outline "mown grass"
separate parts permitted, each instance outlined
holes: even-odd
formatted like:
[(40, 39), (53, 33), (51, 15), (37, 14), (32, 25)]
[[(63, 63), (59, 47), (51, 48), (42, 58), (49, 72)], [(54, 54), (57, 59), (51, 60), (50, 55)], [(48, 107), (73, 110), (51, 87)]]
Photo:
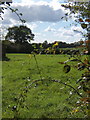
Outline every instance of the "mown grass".
[[(77, 86), (76, 83), (77, 79), (79, 79), (83, 71), (78, 71), (75, 66), (78, 62), (73, 62), (69, 63), (72, 67), (70, 72), (67, 74), (63, 72), (63, 64), (59, 64), (59, 62), (67, 61), (68, 57), (67, 55), (36, 55), (36, 58), (38, 65), (36, 63), (35, 58), (33, 55), (23, 54), (7, 54), (7, 57), (10, 58), (10, 61), (3, 61), (2, 78), (2, 117), (5, 118), (13, 118), (16, 113), (18, 118), (83, 118), (85, 115), (85, 111), (81, 108), (76, 112), (72, 114), (73, 108), (77, 108), (76, 103), (80, 98), (72, 89), (61, 84), (47, 81), (50, 79), (53, 79), (60, 80), (75, 87)], [(42, 78), (47, 80), (44, 83), (40, 82), (33, 84), (32, 85), (29, 89), (27, 93), (24, 93), (24, 89), (26, 89), (26, 86), (30, 84), (33, 80), (37, 80)], [(21, 99), (17, 97), (21, 95), (19, 94), (26, 94), (25, 101), (22, 101), (22, 104), (18, 103), (15, 99), (16, 98)], [(12, 110), (13, 106), (17, 106), (18, 111), (18, 115), (17, 113), (13, 108)], [(70, 91), (74, 93), (70, 96)]]

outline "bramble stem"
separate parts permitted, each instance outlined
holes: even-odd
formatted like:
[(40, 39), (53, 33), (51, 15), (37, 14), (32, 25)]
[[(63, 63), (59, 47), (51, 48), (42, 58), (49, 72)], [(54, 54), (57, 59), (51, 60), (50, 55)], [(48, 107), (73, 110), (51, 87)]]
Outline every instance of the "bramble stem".
[[(60, 83), (71, 88), (81, 97), (83, 96), (74, 88), (74, 87), (63, 82), (59, 80), (48, 80), (51, 82), (55, 82)], [(30, 88), (32, 84), (42, 81), (42, 82), (47, 79), (40, 79), (33, 81), (30, 85), (29, 83)]]

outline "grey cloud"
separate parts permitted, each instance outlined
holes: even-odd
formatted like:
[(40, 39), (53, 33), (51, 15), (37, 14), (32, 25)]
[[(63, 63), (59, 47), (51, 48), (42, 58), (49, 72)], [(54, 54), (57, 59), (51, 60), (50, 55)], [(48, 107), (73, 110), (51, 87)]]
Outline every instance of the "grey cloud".
[[(48, 5), (39, 5), (25, 6), (18, 5), (15, 7), (13, 8), (17, 8), (19, 11), (17, 11), (23, 13), (23, 14), (22, 18), (26, 20), (28, 22), (42, 21), (45, 22), (57, 22), (61, 20), (61, 17), (65, 16), (64, 15), (64, 13), (61, 9), (55, 10), (51, 7)], [(7, 19), (12, 19), (17, 21), (18, 19), (16, 15), (11, 13), (9, 10), (4, 16), (5, 19), (9, 18)]]
[(51, 32), (55, 32), (57, 30), (53, 28), (51, 28), (50, 26), (43, 31), (47, 32), (50, 31)]
[(4, 24), (7, 25), (11, 23), (10, 19), (4, 19), (2, 22), (3, 26)]
[(69, 36), (74, 36), (74, 34), (72, 33), (66, 33), (62, 35)]

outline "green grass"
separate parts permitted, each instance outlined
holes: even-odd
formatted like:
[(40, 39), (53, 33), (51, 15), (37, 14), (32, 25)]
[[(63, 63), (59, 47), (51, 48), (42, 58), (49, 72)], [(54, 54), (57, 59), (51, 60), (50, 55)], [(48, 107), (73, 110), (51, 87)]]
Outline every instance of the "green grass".
[[(2, 104), (2, 117), (5, 118), (12, 118), (16, 115), (19, 118), (68, 118), (83, 118), (85, 115), (84, 111), (80, 109), (80, 111), (76, 113), (71, 114), (72, 110), (75, 108), (77, 108), (76, 103), (80, 98), (77, 94), (74, 93), (74, 91), (70, 88), (58, 83), (51, 82), (47, 81), (50, 79), (53, 79), (60, 80), (75, 87), (76, 87), (76, 80), (79, 79), (83, 71), (79, 71), (74, 67), (72, 67), (70, 72), (67, 74), (63, 72), (63, 64), (59, 64), (58, 62), (62, 62), (67, 60), (69, 56), (65, 55), (36, 55), (36, 57), (38, 64), (39, 70), (38, 70), (36, 62), (34, 56), (31, 56), (31, 57), (27, 54), (7, 54), (7, 57), (10, 58), (10, 61), (3, 61), (2, 78)], [(43, 82), (38, 82), (38, 84), (33, 84), (28, 90), (27, 95), (25, 92), (24, 94), (25, 87), (29, 85), (33, 80), (37, 80), (42, 78), (39, 76), (42, 76), (46, 81), (42, 83)], [(70, 65), (72, 66), (76, 65), (77, 62), (71, 62)], [(13, 106), (17, 106), (17, 113), (16, 110), (12, 110)], [(70, 90), (74, 94), (70, 95)], [(22, 94), (24, 98), (19, 96)], [(15, 100), (16, 97), (19, 100)], [(24, 96), (26, 95), (27, 97)]]
[(2, 78), (1, 80), (2, 72), (2, 62), (0, 60), (0, 120), (2, 117), (1, 118), (2, 115)]

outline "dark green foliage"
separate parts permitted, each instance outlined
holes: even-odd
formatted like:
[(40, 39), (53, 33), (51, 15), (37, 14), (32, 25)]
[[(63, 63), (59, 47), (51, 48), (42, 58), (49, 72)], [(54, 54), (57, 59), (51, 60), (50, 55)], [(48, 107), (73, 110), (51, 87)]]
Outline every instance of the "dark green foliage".
[(2, 42), (5, 47), (6, 51), (6, 53), (30, 53), (34, 50), (31, 44), (27, 43), (21, 44), (14, 43), (10, 41), (6, 40), (2, 41)]
[(31, 29), (25, 26), (21, 25), (22, 26), (16, 26), (9, 28), (8, 27), (8, 32), (6, 36), (5, 37), (6, 40), (13, 40), (16, 42), (14, 43), (22, 44), (27, 43), (34, 39), (34, 35), (31, 30)]
[[(40, 53), (41, 54), (47, 54), (45, 53), (50, 54), (54, 54), (54, 50), (55, 52), (55, 54), (76, 54), (77, 51), (79, 54), (79, 50), (78, 49), (82, 50), (79, 48), (76, 50), (75, 50), (74, 46), (75, 48), (74, 42), (73, 44), (69, 44), (65, 43), (63, 45), (63, 42), (57, 42), (60, 44), (57, 46), (58, 47), (53, 49), (52, 47), (54, 43), (33, 43), (31, 44), (27, 42), (23, 43), (15, 43), (11, 41), (7, 40), (4, 40), (2, 41), (3, 45), (7, 46), (5, 47), (6, 49), (6, 53), (29, 53), (34, 52), (38, 54)], [(47, 51), (48, 48), (51, 48), (51, 51)], [(77, 45), (75, 46), (78, 46), (78, 42)], [(65, 48), (67, 49), (64, 49)]]
[(87, 28), (87, 24), (83, 23), (82, 25), (81, 23), (81, 27), (84, 29)]

